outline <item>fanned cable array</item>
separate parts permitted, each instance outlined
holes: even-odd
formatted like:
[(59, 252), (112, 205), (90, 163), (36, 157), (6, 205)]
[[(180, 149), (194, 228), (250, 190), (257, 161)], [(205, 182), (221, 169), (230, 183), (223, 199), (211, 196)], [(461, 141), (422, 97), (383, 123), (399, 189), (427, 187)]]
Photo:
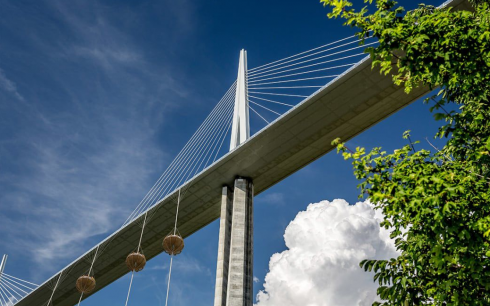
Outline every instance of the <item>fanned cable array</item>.
[[(249, 110), (268, 125), (272, 121), (303, 100), (354, 65), (365, 55), (364, 48), (378, 43), (372, 38), (367, 38), (362, 45), (360, 40), (354, 35), (251, 69), (247, 70), (248, 106)], [(177, 189), (198, 173), (213, 163), (218, 157), (226, 152), (223, 145), (230, 130), (232, 122), (237, 83), (235, 81), (223, 97), (191, 138), (124, 223), (123, 226), (135, 219), (163, 198)], [(251, 124), (251, 128), (256, 131), (260, 129), (257, 124)]]
[(227, 135), (229, 134), (233, 117), (235, 95), (236, 93), (236, 81), (235, 81), (184, 147), (130, 215), (123, 225), (129, 223), (166, 196), (181, 186), (186, 182), (215, 161), (219, 157), (224, 154), (226, 146), (223, 146)]
[(247, 77), (249, 108), (258, 118), (268, 124), (294, 106), (354, 65), (365, 55), (364, 50), (367, 46), (373, 45), (378, 42), (368, 37), (363, 45), (355, 35), (315, 48), (248, 70)]
[(5, 273), (0, 273), (0, 306), (9, 306), (13, 305), (18, 301), (38, 287), (38, 285), (21, 279), (10, 275)]

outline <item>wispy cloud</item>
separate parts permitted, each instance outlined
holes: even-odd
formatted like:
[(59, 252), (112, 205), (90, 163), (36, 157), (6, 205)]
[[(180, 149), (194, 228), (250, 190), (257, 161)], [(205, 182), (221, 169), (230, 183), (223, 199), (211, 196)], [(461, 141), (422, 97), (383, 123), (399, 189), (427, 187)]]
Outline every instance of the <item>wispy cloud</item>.
[[(179, 273), (190, 274), (202, 273), (210, 275), (212, 271), (208, 267), (201, 263), (200, 261), (193, 257), (182, 255), (177, 258), (173, 261), (173, 265), (172, 269), (175, 269), (175, 271), (179, 271)], [(148, 270), (163, 270), (168, 271), (169, 267), (169, 263), (164, 263), (164, 264), (153, 266)]]
[[(62, 28), (70, 33), (70, 38), (61, 36), (54, 40), (45, 39), (41, 44), (36, 37), (37, 54), (50, 59), (42, 64), (46, 74), (44, 79), (40, 78), (32, 90), (49, 94), (35, 102), (30, 101), (15, 109), (6, 109), (20, 124), (11, 126), (15, 133), (0, 137), (1, 168), (0, 185), (0, 231), (4, 237), (0, 245), (24, 258), (38, 269), (31, 269), (34, 280), (41, 281), (51, 273), (80, 255), (120, 226), (163, 170), (171, 157), (159, 138), (160, 128), (168, 112), (187, 91), (176, 84), (170, 74), (159, 71), (146, 61), (145, 54), (129, 36), (117, 29), (97, 6), (82, 13), (64, 2), (49, 1), (61, 20)], [(0, 88), (24, 100), (14, 83), (0, 69)], [(50, 90), (43, 88), (45, 79), (50, 81)], [(195, 262), (193, 269), (204, 269)]]
[(0, 88), (16, 97), (19, 101), (24, 101), (24, 97), (20, 94), (15, 83), (9, 79), (8, 79), (4, 72), (0, 67)]
[(259, 202), (266, 203), (264, 204), (279, 205), (283, 205), (285, 201), (285, 196), (283, 193), (273, 192), (269, 192), (264, 195), (259, 197), (257, 200)]

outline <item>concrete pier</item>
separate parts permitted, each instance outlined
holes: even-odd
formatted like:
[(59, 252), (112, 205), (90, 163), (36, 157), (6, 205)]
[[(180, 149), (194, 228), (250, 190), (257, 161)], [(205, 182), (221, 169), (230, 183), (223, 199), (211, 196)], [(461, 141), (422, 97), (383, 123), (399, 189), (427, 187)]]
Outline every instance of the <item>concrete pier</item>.
[(221, 207), (221, 212), (217, 268), (215, 298), (214, 306), (251, 306), (253, 303), (253, 192), (253, 182), (249, 179), (243, 178), (239, 178), (235, 180), (233, 191), (227, 187), (223, 187)]

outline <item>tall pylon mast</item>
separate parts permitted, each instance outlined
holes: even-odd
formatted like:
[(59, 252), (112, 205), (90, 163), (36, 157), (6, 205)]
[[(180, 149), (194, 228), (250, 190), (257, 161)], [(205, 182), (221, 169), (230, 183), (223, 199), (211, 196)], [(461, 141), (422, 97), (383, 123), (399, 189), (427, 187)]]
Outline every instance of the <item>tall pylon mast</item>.
[(237, 81), (235, 101), (231, 135), (230, 150), (231, 151), (244, 142), (250, 137), (249, 112), (248, 106), (249, 102), (248, 99), (247, 76), (247, 52), (243, 48), (240, 52), (239, 64)]
[(8, 256), (8, 255), (5, 254), (5, 256), (4, 254), (1, 262), (0, 265), (0, 278), (2, 277), (1, 275), (4, 271)]

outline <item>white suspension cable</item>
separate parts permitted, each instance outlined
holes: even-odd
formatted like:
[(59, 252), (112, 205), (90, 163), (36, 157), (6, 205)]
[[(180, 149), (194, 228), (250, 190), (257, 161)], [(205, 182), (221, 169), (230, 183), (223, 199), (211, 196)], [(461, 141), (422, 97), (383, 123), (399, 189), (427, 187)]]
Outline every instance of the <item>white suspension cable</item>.
[[(221, 137), (222, 134), (228, 130), (228, 128), (232, 122), (233, 118), (233, 116), (230, 116), (230, 118), (227, 123), (229, 123), (224, 125), (223, 126), (217, 135), (216, 142), (216, 143), (212, 145), (214, 146), (209, 155), (207, 160), (204, 164), (204, 168), (205, 168), (209, 165), (209, 161), (210, 161), (216, 148), (217, 148), (218, 143), (220, 143)], [(221, 145), (218, 150), (218, 152), (221, 147)], [(232, 115), (233, 113), (229, 114)]]
[[(198, 147), (198, 150), (194, 150), (190, 152), (190, 156), (185, 158), (185, 162), (183, 166), (179, 166), (177, 171), (167, 185), (161, 191), (158, 195), (162, 194), (162, 197), (175, 189), (176, 187), (181, 185), (179, 183), (186, 174), (190, 169), (194, 163), (196, 157), (201, 151), (200, 145), (208, 139), (207, 135), (197, 140), (196, 147)], [(157, 200), (161, 198), (158, 196)], [(158, 201), (154, 202), (157, 203)]]
[(356, 35), (352, 35), (352, 36), (347, 37), (321, 46), (290, 56), (273, 62), (263, 65), (259, 66), (249, 70), (250, 72), (260, 70), (258, 69), (264, 68), (273, 64), (275, 64), (292, 58), (298, 56), (320, 49), (346, 40), (356, 37)]
[(354, 50), (372, 45), (377, 43), (379, 42), (375, 42), (367, 44), (361, 46), (355, 47), (337, 52), (331, 53), (326, 55), (320, 56), (316, 58), (312, 59), (310, 59), (296, 63), (292, 64), (288, 66), (282, 67), (283, 68), (295, 66), (306, 63), (310, 62), (323, 58), (331, 57), (332, 56)]
[(3, 272), (2, 275), (3, 275), (16, 280), (27, 283), (28, 284), (35, 286), (35, 288), (39, 287), (39, 285), (33, 283), (28, 281), (23, 280), (19, 278), (15, 277)]
[[(140, 251), (142, 239), (145, 227), (148, 214), (148, 210), (145, 214), (139, 241), (137, 251), (138, 254)], [(131, 278), (126, 301), (125, 306), (129, 305), (128, 304), (129, 299), (133, 281), (135, 271), (133, 269), (132, 271)]]
[(272, 103), (274, 103), (287, 106), (292, 107), (294, 107), (294, 105), (281, 102), (276, 101), (263, 98), (254, 96), (252, 95), (249, 96), (256, 99), (258, 99)]
[[(166, 301), (165, 305), (167, 306), (168, 304), (169, 291), (171, 278), (171, 274), (173, 262), (173, 251), (172, 249), (171, 259), (169, 269), (169, 273), (168, 280), (166, 297)], [(181, 190), (179, 189), (177, 206), (176, 213), (176, 215), (174, 227), (174, 235), (176, 234), (178, 217), (180, 201), (180, 196)]]
[[(156, 189), (160, 188), (161, 185), (164, 184), (164, 178), (167, 173), (174, 169), (174, 166), (179, 163), (181, 159), (185, 154), (196, 138), (201, 133), (203, 128), (211, 119), (214, 115), (220, 108), (222, 106), (221, 102), (224, 100), (222, 98), (219, 103), (215, 107), (191, 138), (186, 144), (162, 175), (159, 180), (155, 184), (150, 191), (140, 203), (137, 207), (133, 212), (125, 223), (133, 216), (133, 220), (138, 214), (140, 206), (144, 206), (148, 201), (148, 200), (154, 193)], [(236, 80), (230, 87), (226, 93), (225, 96), (230, 94), (236, 87)]]
[(6, 279), (5, 278), (1, 280), (5, 283), (7, 283), (13, 287), (14, 287), (25, 294), (27, 294), (29, 293), (21, 288), (17, 287), (17, 286)]
[(21, 297), (25, 296), (19, 293), (13, 288), (6, 283), (7, 282), (0, 281), (0, 284), (2, 284), (6, 286), (11, 290), (20, 297)]
[[(278, 64), (270, 66), (269, 68), (271, 68), (290, 63), (303, 59), (316, 55), (330, 51), (349, 45), (360, 42), (360, 40), (357, 40), (350, 42), (340, 45), (330, 48), (320, 51), (310, 54), (297, 58)], [(328, 55), (329, 56), (335, 54), (343, 53), (349, 50), (344, 50), (331, 54)], [(251, 76), (255, 75), (253, 71), (250, 75)], [(358, 47), (362, 47), (366, 45), (362, 45)], [(325, 58), (327, 55), (324, 56)], [(257, 71), (254, 72), (258, 72), (258, 69)]]
[[(178, 186), (180, 186), (182, 182), (182, 178), (185, 177), (192, 167), (204, 148), (203, 144), (207, 144), (206, 143), (210, 136), (209, 132), (207, 135), (199, 140), (196, 145), (198, 148), (198, 150), (193, 152), (191, 156), (186, 160), (186, 165), (180, 168), (180, 176), (179, 174), (180, 180), (178, 177), (173, 183), (168, 186), (169, 191), (174, 190)], [(214, 123), (209, 126), (208, 131), (214, 131), (216, 125), (226, 113), (232, 109), (233, 103), (233, 97), (230, 97), (225, 108), (223, 110), (217, 117)]]
[[(190, 158), (186, 160), (186, 164), (182, 167), (180, 167), (179, 171), (179, 175), (176, 180), (173, 181), (167, 188), (168, 191), (171, 191), (175, 189), (179, 186), (181, 185), (182, 178), (186, 176), (191, 167), (193, 166), (196, 159), (199, 155), (201, 151), (203, 142), (204, 143), (206, 143), (206, 139), (210, 138), (207, 135), (206, 138), (202, 138), (198, 141), (196, 146), (200, 149), (199, 150), (193, 152)], [(217, 119), (211, 126), (212, 127), (208, 130), (212, 131), (214, 128), (213, 128), (222, 116), (223, 116), (224, 112), (222, 112)], [(229, 105), (231, 105), (232, 101), (230, 99)], [(182, 176), (181, 173), (185, 173)]]
[(223, 136), (222, 139), (221, 143), (219, 147), (213, 160), (213, 162), (215, 162), (218, 154), (221, 149), (225, 139), (229, 132), (232, 126), (232, 122), (230, 122), (228, 129)]
[(248, 101), (256, 105), (269, 111), (280, 116), (283, 115), (279, 113), (264, 106), (260, 104), (250, 100)]
[(125, 304), (125, 306), (129, 305), (128, 304), (130, 293), (132, 285), (134, 275), (134, 271), (132, 271), (130, 283), (128, 292), (127, 297)]
[(47, 306), (50, 306), (51, 303), (55, 292), (58, 286), (64, 270), (62, 270), (59, 275), (58, 279), (54, 288), (51, 295), (49, 300), (47, 304)]
[[(173, 175), (180, 164), (186, 157), (192, 147), (194, 143), (200, 136), (208, 125), (212, 120), (213, 116), (222, 109), (222, 105), (226, 105), (226, 97), (230, 96), (236, 87), (236, 81), (235, 81), (223, 98), (217, 105), (199, 128), (194, 134), (183, 149), (174, 160), (161, 177), (168, 173), (167, 177), (158, 184), (155, 184), (152, 192), (148, 198), (144, 201), (142, 201), (135, 211), (137, 211), (132, 215), (138, 215), (148, 206), (152, 204), (154, 199), (159, 197), (161, 193), (155, 191), (162, 188), (168, 180), (168, 179), (173, 177)], [(225, 103), (221, 102), (225, 101)]]
[(261, 115), (252, 107), (249, 105), (248, 104), (249, 109), (250, 109), (256, 114), (263, 120), (268, 124), (270, 124), (270, 122), (268, 121)]
[(306, 98), (309, 96), (300, 95), (286, 94), (274, 93), (260, 92), (250, 91), (250, 93), (258, 94), (271, 95), (281, 96), (298, 97)]
[[(212, 141), (206, 141), (203, 148), (201, 153), (196, 159), (196, 163), (192, 169), (190, 173), (188, 173), (187, 177), (183, 176), (183, 182), (181, 178), (181, 180), (177, 186), (181, 186), (186, 182), (199, 171), (199, 170), (212, 143)], [(219, 119), (221, 120), (229, 116), (234, 112), (231, 108), (229, 112), (224, 114), (225, 115)], [(200, 164), (199, 165), (196, 171), (194, 171), (194, 170), (197, 165), (198, 162)], [(187, 191), (187, 189), (191, 186), (188, 186), (185, 191)], [(200, 163), (199, 162), (200, 158), (202, 158)], [(204, 153), (204, 156), (201, 155)]]
[[(133, 220), (135, 216), (139, 215), (140, 207), (143, 206), (151, 205), (151, 201), (154, 197), (154, 192), (162, 186), (165, 182), (164, 178), (166, 173), (173, 172), (175, 166), (179, 164), (182, 159), (186, 154), (196, 138), (202, 133), (203, 127), (205, 127), (217, 111), (221, 108), (223, 99), (215, 106), (215, 107), (210, 114), (199, 128), (194, 134), (181, 151), (162, 175), (160, 178), (160, 184), (157, 180), (150, 193), (144, 198), (133, 212)], [(236, 88), (236, 81), (235, 81), (225, 95), (226, 96)], [(125, 223), (131, 218), (131, 214), (128, 219)], [(150, 202), (150, 204), (146, 203)]]
[[(96, 249), (95, 254), (92, 261), (91, 265), (88, 272), (88, 273), (89, 278), (92, 271), (93, 267), (93, 266), (97, 258), (98, 253), (100, 245), (98, 245)], [(79, 303), (78, 301), (78, 306), (80, 306), (80, 304), (84, 294), (83, 295), (83, 291), (80, 296)]]
[(324, 86), (290, 86), (288, 87), (249, 87), (248, 89), (256, 90), (269, 89), (296, 89), (313, 88), (320, 88)]
[(166, 297), (165, 306), (168, 306), (168, 302), (169, 292), (171, 276), (172, 268), (173, 259), (173, 255), (172, 253), (171, 258), (169, 269), (169, 272), (167, 286), (167, 290)]
[[(202, 133), (198, 134), (192, 141), (190, 148), (196, 147), (199, 149), (202, 140), (208, 137), (209, 131), (211, 131), (215, 121), (215, 118), (220, 116), (223, 111), (228, 108), (229, 104), (228, 102), (232, 95), (231, 90), (228, 95), (222, 99), (223, 102), (217, 110), (217, 115), (211, 116), (209, 118), (210, 120), (203, 126)], [(157, 194), (156, 199), (159, 199), (161, 194), (164, 196), (167, 192), (172, 191), (171, 187), (173, 186), (171, 182), (176, 180), (174, 178), (178, 178), (182, 173), (185, 168), (181, 167), (180, 164), (185, 161), (187, 165), (189, 161), (188, 157), (190, 153), (191, 157), (194, 155), (195, 149), (191, 149), (193, 150), (188, 150), (184, 156), (183, 154), (182, 160), (175, 164), (175, 169), (178, 170), (174, 174), (169, 181), (170, 182), (164, 190), (162, 187), (163, 195), (162, 192)]]
[[(12, 299), (17, 300), (19, 299), (6, 287), (5, 283), (0, 282), (0, 288), (3, 288), (6, 295), (6, 298), (10, 301), (8, 302), (12, 302)], [(22, 298), (24, 296), (22, 295), (18, 295)]]
[[(4, 305), (8, 305), (3, 293), (3, 290), (0, 286), (0, 296), (3, 301), (4, 301)], [(5, 297), (8, 298), (8, 297), (9, 296)]]
[(262, 83), (258, 84), (254, 84), (254, 86), (258, 86), (274, 84), (284, 83), (288, 83), (302, 81), (317, 79), (330, 78), (334, 78), (339, 76), (337, 75), (331, 75), (327, 76), (323, 76), (307, 78), (298, 79), (279, 81)]
[[(28, 286), (18, 282), (12, 279), (4, 274), (3, 275), (3, 280), (12, 282), (18, 284), (16, 285), (24, 286), (22, 287), (29, 289), (27, 290), (33, 291), (34, 289)], [(26, 293), (28, 292), (23, 291)]]
[(266, 78), (257, 79), (257, 80), (250, 82), (250, 84), (257, 82), (268, 80), (283, 78), (299, 75), (306, 74), (323, 71), (341, 68), (355, 65), (357, 63), (351, 63), (347, 64), (331, 67), (324, 68), (307, 71), (294, 73), (293, 74), (283, 75)]
[[(329, 60), (311, 64), (306, 65), (285, 70), (280, 70), (283, 69), (298, 65), (296, 64), (301, 64), (302, 63), (293, 64), (282, 67), (276, 68), (269, 71), (265, 72), (263, 72), (267, 74), (259, 73), (254, 76), (249, 78), (249, 80), (251, 80), (262, 77), (279, 74), (291, 71), (303, 69), (311, 67), (320, 65), (339, 61), (359, 56), (365, 56), (365, 52), (360, 52), (362, 53), (357, 53), (355, 54), (337, 58)], [(273, 72), (271, 71), (275, 71), (277, 72), (270, 73), (266, 73), (269, 72)], [(321, 57), (317, 58), (318, 59)]]

